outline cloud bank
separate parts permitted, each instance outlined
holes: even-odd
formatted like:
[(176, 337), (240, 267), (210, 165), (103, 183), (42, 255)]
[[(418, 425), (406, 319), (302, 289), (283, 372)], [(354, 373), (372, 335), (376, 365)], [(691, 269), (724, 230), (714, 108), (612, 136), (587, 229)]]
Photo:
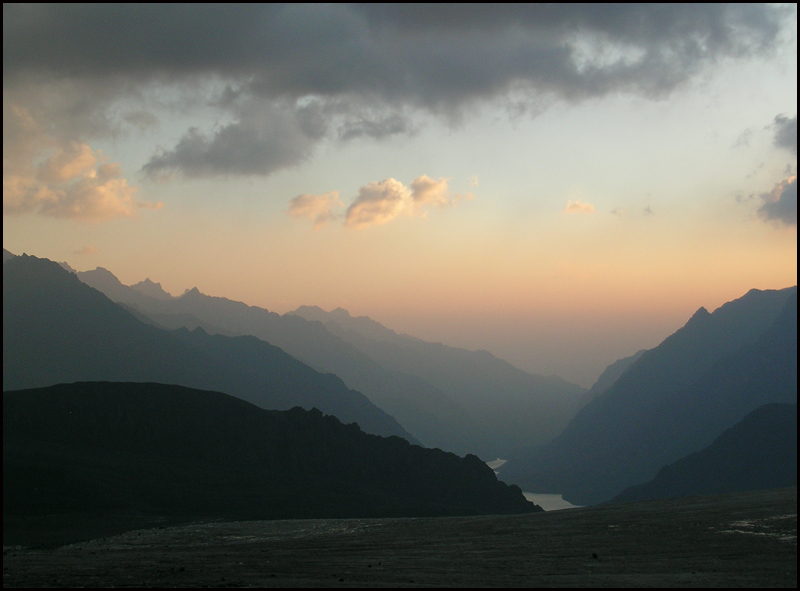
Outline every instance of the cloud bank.
[[(26, 107), (51, 137), (87, 145), (92, 137), (152, 129), (159, 120), (144, 107), (148, 98), (170, 95), (177, 105), (218, 109), (226, 122), (213, 130), (187, 129), (173, 145), (155, 151), (142, 170), (149, 177), (172, 176), (267, 175), (305, 161), (323, 137), (344, 141), (412, 133), (420, 113), (457, 123), (474, 105), (513, 102), (515, 111), (524, 111), (542, 99), (576, 101), (622, 92), (653, 98), (663, 97), (726, 58), (746, 58), (772, 51), (784, 20), (795, 17), (791, 9), (764, 5), (341, 5), (22, 5), (3, 5), (3, 56), (4, 106)], [(394, 211), (388, 196), (373, 200), (369, 190), (350, 219), (380, 219)], [(120, 98), (140, 100), (141, 105), (114, 109)], [(58, 100), (41, 100), (59, 88)]]

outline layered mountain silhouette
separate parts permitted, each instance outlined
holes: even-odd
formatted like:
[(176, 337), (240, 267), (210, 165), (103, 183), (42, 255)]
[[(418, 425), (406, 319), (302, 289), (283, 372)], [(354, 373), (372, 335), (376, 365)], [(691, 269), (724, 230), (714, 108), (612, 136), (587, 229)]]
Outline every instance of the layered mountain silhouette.
[(209, 334), (252, 335), (280, 347), (294, 357), (322, 372), (329, 372), (341, 377), (348, 386), (365, 394), (372, 402), (392, 415), (423, 444), (462, 454), (475, 453), (486, 459), (497, 457), (516, 447), (544, 443), (556, 435), (576, 412), (584, 390), (563, 380), (530, 375), (485, 352), (471, 352), (400, 335), (365, 317), (354, 319), (342, 309), (330, 313), (335, 325), (317, 308), (302, 308), (294, 313), (281, 316), (265, 309), (218, 297), (206, 296), (194, 288), (173, 299), (162, 290), (160, 297), (150, 297), (140, 289), (123, 285), (111, 272), (99, 267), (93, 271), (76, 273), (81, 280), (151, 319), (156, 324), (172, 329), (203, 327)]
[(646, 352), (624, 372), (616, 382), (582, 409), (559, 437), (543, 448), (517, 452), (500, 470), (500, 478), (531, 491), (560, 493), (571, 502), (586, 505), (610, 500), (627, 488), (651, 480), (662, 467), (707, 446), (724, 431), (742, 420), (748, 413), (769, 402), (797, 403), (797, 288), (776, 291), (752, 290), (740, 299), (727, 303), (711, 314), (702, 308), (679, 330), (655, 348)]
[(346, 387), (337, 376), (317, 372), (276, 347), (252, 337), (211, 337), (200, 328), (175, 334), (142, 322), (101, 293), (51, 261), (23, 255), (3, 263), (3, 391), (80, 381), (115, 381), (156, 382), (224, 392), (266, 408), (283, 410), (298, 406), (308, 409), (315, 407), (347, 423), (356, 422), (367, 432), (382, 435), (397, 435), (415, 441), (395, 420), (361, 394)]
[(498, 482), (492, 470), (475, 456), (460, 458), (450, 453), (418, 447), (398, 437), (385, 438), (363, 433), (356, 425), (347, 425), (316, 410), (267, 411), (225, 394), (169, 385), (143, 383), (81, 382), (3, 393), (3, 489), (4, 545), (23, 543), (57, 543), (151, 524), (207, 520), (464, 515), (534, 512), (542, 510), (524, 499), (521, 489)]
[(689, 496), (694, 496), (797, 486), (797, 404), (769, 404), (760, 407), (747, 415), (743, 420), (724, 432), (707, 447), (661, 469), (652, 481), (630, 488), (614, 498), (612, 502), (627, 502)]
[(502, 455), (520, 446), (545, 443), (560, 433), (579, 408), (584, 389), (556, 377), (543, 377), (527, 373), (485, 351), (473, 351), (425, 341), (396, 332), (367, 317), (353, 317), (345, 310), (338, 308), (329, 313), (315, 306), (302, 306), (292, 313), (310, 320), (322, 321), (329, 331), (351, 344), (382, 366), (397, 372), (415, 376), (436, 387), (468, 413), (474, 422), (493, 438), (497, 455)]
[(348, 386), (366, 394), (373, 403), (391, 414), (400, 410), (399, 419), (422, 444), (462, 454), (472, 452), (480, 454), (490, 441), (464, 411), (434, 387), (415, 377), (388, 371), (352, 346), (332, 334), (319, 323), (306, 321), (298, 316), (283, 317), (264, 309), (223, 298), (204, 295), (196, 289), (188, 290), (180, 297), (169, 300), (151, 298), (123, 284), (109, 271), (99, 268), (92, 271), (78, 273), (78, 277), (87, 284), (101, 291), (114, 301), (125, 304), (159, 325), (172, 329), (203, 327), (209, 334), (252, 335), (278, 346), (293, 356), (321, 372), (332, 373), (342, 378)]

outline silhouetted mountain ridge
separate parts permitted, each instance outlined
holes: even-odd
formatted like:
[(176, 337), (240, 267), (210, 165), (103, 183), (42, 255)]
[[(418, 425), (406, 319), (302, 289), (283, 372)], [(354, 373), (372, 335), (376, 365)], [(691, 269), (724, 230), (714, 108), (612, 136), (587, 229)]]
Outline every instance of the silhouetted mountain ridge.
[(492, 471), (474, 455), (461, 458), (449, 453), (421, 448), (398, 437), (385, 438), (364, 434), (356, 425), (345, 425), (317, 410), (268, 411), (224, 394), (161, 384), (96, 382), (65, 384), (39, 389), (3, 393), (4, 478), (4, 545), (28, 534), (26, 524), (48, 523), (55, 534), (60, 529), (81, 531), (81, 517), (136, 524), (144, 520), (190, 521), (212, 519), (255, 519), (461, 515), (528, 512), (541, 510), (525, 500), (520, 490), (497, 481)]

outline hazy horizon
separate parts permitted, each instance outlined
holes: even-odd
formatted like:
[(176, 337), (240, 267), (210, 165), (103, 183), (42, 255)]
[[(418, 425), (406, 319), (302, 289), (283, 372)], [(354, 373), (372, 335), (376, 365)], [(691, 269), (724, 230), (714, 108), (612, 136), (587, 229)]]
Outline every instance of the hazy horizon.
[(175, 296), (190, 288), (284, 313), (307, 304), (369, 317), (398, 332), (469, 349), (485, 349), (527, 371), (590, 386), (610, 362), (653, 346), (684, 324), (701, 305), (711, 311), (753, 289), (780, 289), (797, 284), (796, 106), (797, 102), (796, 5), (556, 7), (327, 6), (197, 7), (120, 6), (46, 7), (4, 5), (4, 248), (67, 263), (79, 271), (105, 267), (128, 286), (149, 277)]

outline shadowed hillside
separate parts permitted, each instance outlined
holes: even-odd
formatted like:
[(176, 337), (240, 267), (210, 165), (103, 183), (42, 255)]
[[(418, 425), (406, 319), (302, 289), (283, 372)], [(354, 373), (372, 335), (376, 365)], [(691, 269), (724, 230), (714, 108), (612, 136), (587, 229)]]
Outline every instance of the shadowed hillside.
[(654, 480), (631, 488), (614, 498), (612, 502), (624, 502), (688, 496), (693, 496), (797, 486), (797, 404), (770, 404), (761, 407), (750, 413), (740, 422), (724, 432), (709, 446), (661, 469)]
[(525, 500), (519, 488), (499, 483), (491, 469), (473, 455), (461, 458), (449, 453), (422, 448), (397, 437), (384, 438), (363, 433), (356, 425), (345, 425), (317, 410), (267, 411), (227, 395), (167, 385), (98, 382), (65, 384), (40, 389), (3, 392), (4, 505), (4, 545), (63, 540), (102, 535), (110, 523), (124, 530), (143, 523), (190, 521), (204, 519), (250, 519), (461, 515), (532, 512), (542, 510)]

